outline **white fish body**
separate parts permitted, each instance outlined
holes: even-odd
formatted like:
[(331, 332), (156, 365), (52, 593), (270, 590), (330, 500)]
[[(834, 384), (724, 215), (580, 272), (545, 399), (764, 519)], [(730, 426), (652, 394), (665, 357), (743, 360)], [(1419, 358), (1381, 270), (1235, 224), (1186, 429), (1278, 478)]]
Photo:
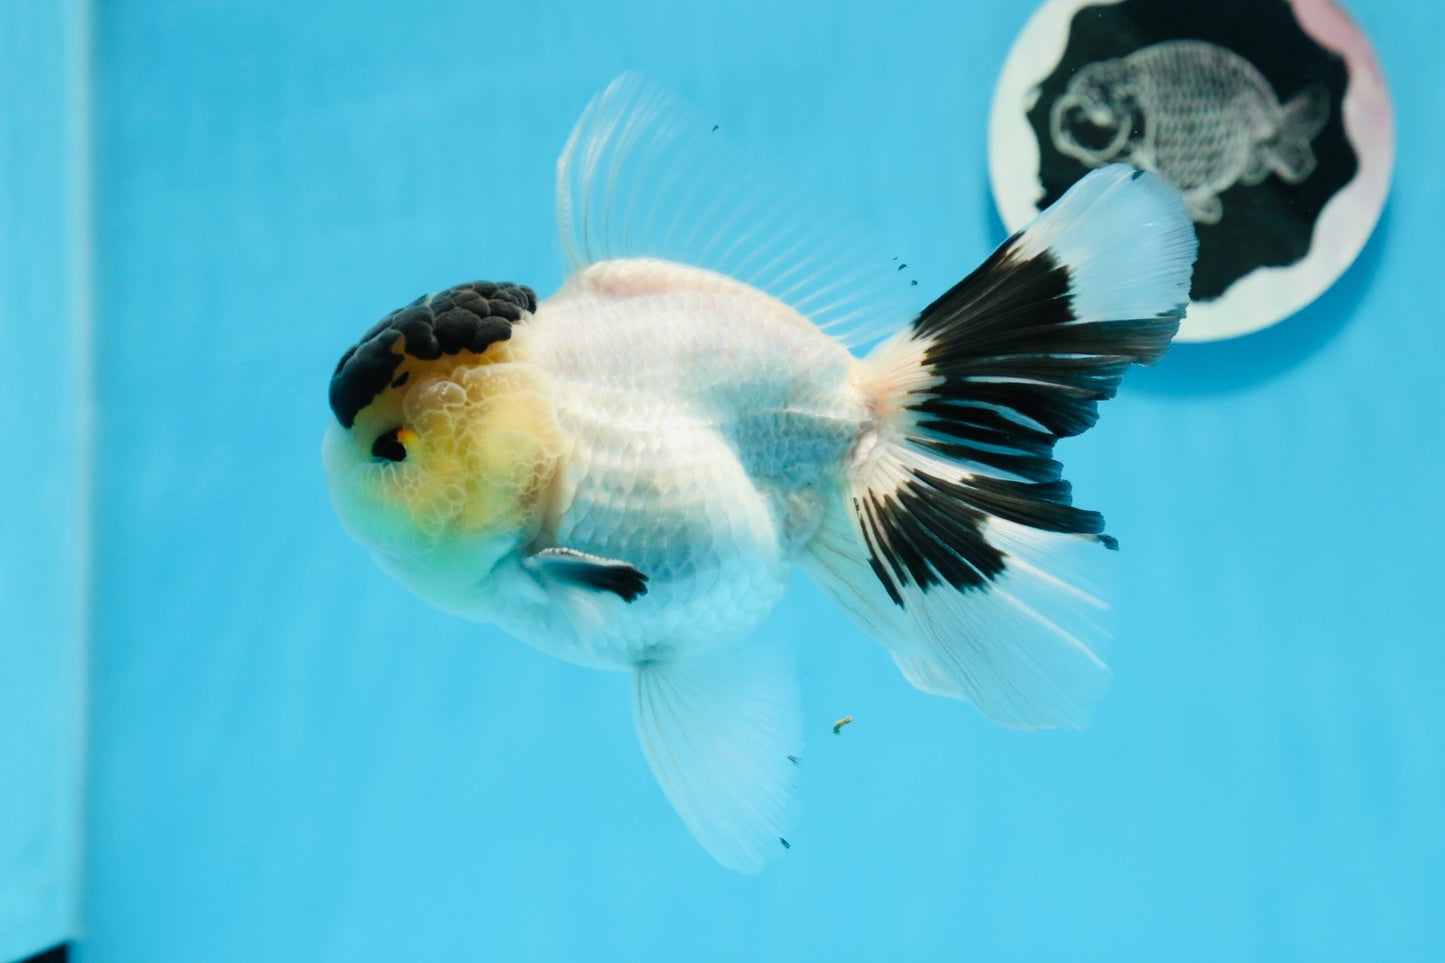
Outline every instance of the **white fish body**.
[(408, 582), (421, 596), (459, 614), (495, 624), (559, 659), (599, 668), (630, 669), (641, 659), (699, 652), (736, 643), (755, 629), (782, 596), (794, 561), (821, 523), (828, 496), (842, 483), (844, 466), (868, 413), (857, 383), (863, 367), (845, 348), (787, 305), (747, 285), (710, 271), (655, 259), (626, 259), (591, 265), (540, 306), (511, 342), (546, 377), (556, 398), (566, 454), (546, 522), (545, 540), (594, 557), (623, 559), (647, 576), (647, 604), (628, 604), (587, 591), (539, 592), (521, 554), (510, 558), (492, 577), (513, 583), (457, 599), (425, 564)]
[(632, 667), (640, 657), (704, 650), (737, 642), (757, 626), (783, 595), (793, 560), (821, 524), (825, 493), (836, 486), (867, 411), (851, 375), (859, 363), (839, 344), (783, 303), (729, 278), (669, 262), (634, 259), (592, 265), (537, 310), (534, 349), (538, 364), (550, 373), (566, 404), (560, 419), (571, 446), (565, 499), (553, 536), (556, 542), (599, 557), (623, 557), (649, 576), (649, 606), (627, 605), (580, 645), (614, 667)]
[[(994, 720), (1024, 728), (1078, 724), (1108, 675), (1071, 613), (1093, 601), (1052, 568), (1060, 552), (1111, 544), (1099, 515), (1074, 508), (1051, 452), (1056, 438), (1085, 431), (1131, 361), (1153, 363), (1168, 346), (1186, 301), (1195, 240), (1178, 195), (1156, 178), (1118, 166), (1095, 174), (863, 360), (809, 318), (823, 304), (871, 305), (850, 289), (864, 268), (818, 273), (819, 252), (831, 249), (773, 229), (751, 250), (706, 212), (748, 210), (741, 201), (669, 213), (744, 252), (737, 278), (717, 270), (729, 261), (682, 245), (693, 265), (659, 257), (592, 202), (626, 193), (618, 184), (669, 192), (652, 158), (717, 154), (714, 142), (677, 133), (690, 120), (653, 87), (624, 78), (593, 101), (559, 162), (559, 208), (576, 273), (540, 305), (525, 287), (476, 283), (422, 299), (382, 320), (343, 359), (332, 382), (333, 423), (323, 450), (335, 505), (345, 527), (420, 598), (461, 616), (497, 624), (527, 643), (570, 662), (633, 673), (636, 730), (654, 774), (692, 833), (724, 865), (751, 873), (788, 847), (802, 734), (796, 682), (786, 650), (744, 641), (778, 603), (797, 564), (885, 645), (917, 688), (971, 701)], [(706, 177), (680, 177), (690, 198)], [(747, 171), (736, 189), (757, 186)]]

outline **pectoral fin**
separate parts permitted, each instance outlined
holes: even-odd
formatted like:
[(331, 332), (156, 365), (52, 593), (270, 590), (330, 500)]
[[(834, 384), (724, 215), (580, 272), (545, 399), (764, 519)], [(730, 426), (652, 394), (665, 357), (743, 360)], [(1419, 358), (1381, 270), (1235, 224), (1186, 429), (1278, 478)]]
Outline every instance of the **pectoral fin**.
[(612, 592), (629, 603), (646, 594), (648, 577), (629, 563), (619, 560), (603, 558), (567, 548), (555, 547), (541, 550), (525, 558), (524, 566), (545, 579), (579, 588), (600, 592)]

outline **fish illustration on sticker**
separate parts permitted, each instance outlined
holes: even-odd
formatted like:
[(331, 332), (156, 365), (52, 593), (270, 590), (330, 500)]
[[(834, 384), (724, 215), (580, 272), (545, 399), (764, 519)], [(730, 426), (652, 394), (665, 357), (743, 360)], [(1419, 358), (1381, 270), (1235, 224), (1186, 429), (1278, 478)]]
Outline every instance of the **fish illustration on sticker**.
[(1273, 173), (1289, 184), (1300, 184), (1314, 173), (1318, 164), (1310, 142), (1322, 131), (1330, 112), (1329, 90), (1314, 82), (1283, 105), (1269, 81), (1248, 61), (1224, 47), (1200, 41), (1169, 41), (1150, 46), (1125, 57), (1096, 62), (1078, 72), (1051, 108), (1050, 131), (1055, 148), (1095, 169), (1121, 160), (1157, 173), (1181, 190), (1194, 222), (1215, 225), (1224, 215), (1220, 195), (1238, 184), (1257, 185)]
[(1003, 227), (1015, 231), (1092, 171), (1120, 162), (1155, 173), (1181, 191), (1201, 244), (1180, 341), (1208, 341), (1234, 337), (1262, 329), (1301, 310), (1330, 288), (1359, 257), (1383, 213), (1393, 171), (1394, 119), (1384, 77), (1367, 39), (1336, 0), (1046, 0), (1018, 37), (997, 83), (989, 130), (990, 176)]

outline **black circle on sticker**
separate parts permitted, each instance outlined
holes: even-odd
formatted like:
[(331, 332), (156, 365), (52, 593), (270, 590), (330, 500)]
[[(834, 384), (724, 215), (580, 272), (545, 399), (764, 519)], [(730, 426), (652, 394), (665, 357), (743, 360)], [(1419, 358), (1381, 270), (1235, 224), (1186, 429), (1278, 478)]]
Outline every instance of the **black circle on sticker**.
[[(1212, 0), (1208, 4), (1170, 0), (1124, 0), (1118, 3), (1085, 6), (1074, 15), (1062, 59), (1040, 85), (1027, 119), (1040, 148), (1040, 210), (1055, 201), (1091, 169), (1140, 151), (1147, 165), (1184, 190), (1200, 243), (1191, 296), (1196, 302), (1216, 299), (1238, 280), (1260, 267), (1288, 267), (1307, 256), (1321, 211), (1359, 172), (1359, 159), (1344, 130), (1342, 105), (1349, 79), (1344, 59), (1303, 32), (1287, 0)], [(1269, 143), (1247, 158), (1228, 151), (1229, 132), (1263, 124)], [(1148, 153), (1140, 146), (1150, 109), (1157, 140)], [(1167, 119), (1173, 143), (1157, 136)]]

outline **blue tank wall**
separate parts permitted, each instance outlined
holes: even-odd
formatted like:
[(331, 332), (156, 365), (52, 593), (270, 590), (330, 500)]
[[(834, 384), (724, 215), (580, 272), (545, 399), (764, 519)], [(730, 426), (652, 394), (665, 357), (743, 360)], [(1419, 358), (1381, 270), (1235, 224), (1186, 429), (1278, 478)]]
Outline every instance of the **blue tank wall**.
[[(84, 957), (87, 962), (484, 959), (1439, 959), (1445, 952), (1445, 766), (1445, 660), (1434, 602), (1442, 569), (1438, 286), (1445, 114), (1437, 63), (1445, 6), (1392, 0), (1356, 5), (1388, 68), (1401, 120), (1399, 176), (1390, 215), (1360, 265), (1322, 305), (1279, 329), (1235, 343), (1178, 349), (1159, 370), (1133, 376), (1096, 431), (1063, 452), (1083, 504), (1105, 510), (1123, 545), (1115, 685), (1087, 732), (1025, 735), (990, 726), (966, 707), (913, 692), (882, 653), (802, 583), (764, 631), (801, 647), (809, 724), (802, 824), (791, 851), (760, 879), (724, 873), (696, 846), (651, 780), (631, 734), (626, 679), (556, 664), (491, 631), (433, 613), (380, 574), (330, 516), (317, 457), (331, 365), (359, 329), (416, 294), (475, 277), (528, 281), (545, 293), (560, 281), (552, 230), (551, 163), (586, 98), (620, 70), (641, 66), (711, 112), (734, 140), (782, 163), (868, 220), (933, 293), (969, 270), (1000, 237), (986, 189), (984, 133), (993, 80), (1032, 0), (968, 4), (703, 3), (155, 2), (96, 4), (97, 386), (100, 408)], [(848, 712), (858, 721), (835, 738), (828, 723)]]
[(0, 388), (0, 599), (0, 961), (22, 958), (76, 934), (78, 922), (80, 848), (87, 509), (87, 228), (86, 17), (82, 2), (17, 0), (0, 4), (0, 344), (6, 346)]

